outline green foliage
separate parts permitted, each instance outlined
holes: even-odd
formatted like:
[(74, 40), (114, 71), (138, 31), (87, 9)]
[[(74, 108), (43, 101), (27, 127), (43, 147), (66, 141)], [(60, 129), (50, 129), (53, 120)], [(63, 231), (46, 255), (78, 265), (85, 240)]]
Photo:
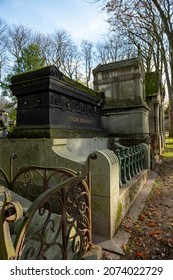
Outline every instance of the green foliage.
[[(7, 75), (7, 76), (4, 80), (2, 84), (1, 82), (1, 91), (2, 89), (1, 94), (3, 99), (4, 97), (6, 101), (5, 109), (6, 108), (8, 112), (9, 112), (13, 111), (16, 106), (17, 100), (15, 96), (13, 96), (11, 90), (9, 88), (11, 81), (11, 75)], [(12, 119), (15, 120), (15, 119), (16, 118)]]
[(16, 74), (29, 71), (34, 70), (41, 68), (45, 66), (45, 60), (42, 55), (41, 48), (39, 45), (40, 44), (30, 44), (30, 45), (22, 50), (22, 52), (21, 56), (17, 58), (14, 68), (14, 74)]
[(172, 137), (168, 137), (167, 139), (166, 137), (166, 143), (165, 148), (162, 154), (162, 157), (165, 159), (173, 158), (173, 139)]
[(35, 70), (41, 68), (45, 66), (45, 60), (43, 57), (40, 45), (35, 43), (31, 44), (22, 50), (21, 54), (22, 55), (17, 58), (13, 68), (12, 72), (7, 75), (3, 82), (1, 82), (1, 93), (2, 97), (8, 97), (7, 110), (8, 110), (11, 122), (15, 122), (16, 116), (16, 111), (15, 109), (17, 101), (15, 96), (13, 96), (11, 91), (9, 87), (11, 83), (11, 77), (16, 74), (23, 73), (23, 72)]
[(146, 73), (145, 74), (145, 90), (146, 96), (157, 95), (159, 90), (160, 81), (159, 74), (158, 72), (148, 72)]

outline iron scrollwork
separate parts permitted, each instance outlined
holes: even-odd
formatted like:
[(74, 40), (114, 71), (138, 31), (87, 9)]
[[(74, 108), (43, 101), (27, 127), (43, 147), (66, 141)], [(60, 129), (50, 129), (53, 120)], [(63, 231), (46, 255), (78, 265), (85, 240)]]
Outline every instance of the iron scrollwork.
[[(16, 158), (16, 155), (12, 155), (10, 159), (11, 164), (10, 171), (10, 177), (5, 173), (1, 167), (0, 171), (1, 175), (4, 179), (5, 186), (16, 193), (30, 200), (30, 205), (20, 217), (20, 220), (13, 217), (18, 217), (18, 208), (21, 209), (20, 205), (12, 202), (8, 192), (4, 191), (5, 199), (1, 211), (1, 223), (0, 225), (1, 239), (4, 245), (4, 252), (8, 251), (6, 241), (10, 239), (10, 254), (5, 254), (0, 258), (5, 259), (78, 259), (92, 246), (91, 239), (91, 201), (89, 188), (86, 182), (87, 178), (81, 177), (79, 173), (67, 168), (61, 168), (37, 166), (28, 166), (18, 169), (17, 173), (13, 177), (13, 162)], [(9, 230), (9, 220), (12, 225), (14, 221), (17, 221), (16, 226), (13, 227), (13, 233)], [(15, 240), (13, 245), (10, 234), (16, 234)], [(5, 235), (7, 239), (3, 239)], [(4, 231), (4, 225), (6, 230)]]
[[(51, 259), (80, 259), (82, 255), (86, 252), (90, 243), (90, 199), (87, 185), (85, 181), (81, 176), (68, 179), (59, 185), (48, 189), (36, 199), (26, 213), (15, 243), (16, 257), (18, 259), (50, 259), (50, 253), (51, 255)], [(59, 206), (57, 209), (62, 209), (57, 214), (54, 205)], [(32, 226), (34, 221), (34, 227)]]

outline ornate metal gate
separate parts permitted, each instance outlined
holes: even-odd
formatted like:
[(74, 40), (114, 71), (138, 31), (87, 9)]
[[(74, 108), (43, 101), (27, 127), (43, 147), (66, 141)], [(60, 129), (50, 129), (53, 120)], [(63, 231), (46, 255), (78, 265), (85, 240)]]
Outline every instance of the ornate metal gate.
[[(0, 218), (0, 240), (1, 244), (0, 259), (81, 259), (82, 255), (88, 250), (91, 244), (91, 202), (89, 189), (85, 178), (72, 170), (65, 168), (44, 167), (36, 166), (27, 166), (18, 170), (17, 174), (13, 177), (11, 171), (10, 180), (4, 171), (0, 168), (0, 172), (3, 177), (7, 187), (11, 190), (33, 201), (30, 205), (28, 209), (23, 209), (20, 203), (13, 201), (10, 196), (10, 192), (1, 187), (1, 196), (3, 193), (4, 197), (1, 209)], [(15, 235), (17, 227), (17, 235)]]

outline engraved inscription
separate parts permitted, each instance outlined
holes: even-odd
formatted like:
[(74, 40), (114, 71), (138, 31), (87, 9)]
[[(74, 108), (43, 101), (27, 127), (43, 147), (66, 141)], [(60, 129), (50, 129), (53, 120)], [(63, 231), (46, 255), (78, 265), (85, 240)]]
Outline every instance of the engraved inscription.
[(92, 122), (90, 119), (78, 117), (74, 117), (70, 116), (69, 119), (70, 122), (75, 123), (89, 124), (93, 123)]

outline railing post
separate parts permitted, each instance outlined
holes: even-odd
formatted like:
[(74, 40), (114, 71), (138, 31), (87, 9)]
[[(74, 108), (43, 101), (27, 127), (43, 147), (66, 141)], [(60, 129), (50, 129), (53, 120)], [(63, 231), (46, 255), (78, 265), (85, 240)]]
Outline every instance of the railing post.
[(130, 147), (129, 150), (131, 160), (130, 161), (130, 169), (131, 175), (133, 178), (135, 174), (134, 167), (135, 163), (133, 162), (135, 161), (134, 154), (132, 147)]
[(125, 153), (124, 148), (120, 150), (120, 153), (122, 160), (121, 168), (122, 172), (121, 176), (122, 174), (122, 183), (125, 184), (126, 184), (127, 180), (126, 173), (126, 165), (127, 159)]
[(133, 161), (134, 166), (134, 170), (135, 176), (138, 172), (137, 167), (137, 154), (135, 148), (135, 146), (132, 146), (132, 149), (134, 157), (134, 163)]
[(130, 157), (129, 148), (127, 148), (125, 149), (126, 163), (126, 174), (127, 180), (130, 180), (131, 179), (130, 168)]
[(93, 153), (89, 155), (88, 160), (88, 173), (87, 177), (88, 177), (87, 179), (89, 191), (89, 217), (90, 221), (89, 236), (90, 239), (89, 242), (92, 247), (92, 221), (91, 206), (91, 190), (92, 192), (91, 187), (92, 189), (91, 182), (91, 160), (95, 160), (97, 159), (97, 155), (94, 153)]
[(120, 189), (122, 186), (122, 182), (123, 184), (122, 179), (122, 159), (120, 154), (120, 150), (118, 149), (116, 149), (116, 153), (114, 154), (116, 154), (119, 161), (119, 183)]
[(9, 179), (10, 183), (11, 183), (13, 179), (13, 162), (16, 158), (17, 160), (17, 155), (16, 154), (12, 154), (10, 157), (10, 181)]
[(4, 190), (3, 191), (3, 186), (0, 192), (4, 194), (4, 199), (0, 214), (0, 240), (1, 244), (0, 253), (0, 260), (6, 260), (15, 259), (16, 257), (16, 253), (13, 244), (10, 231), (9, 224), (14, 222), (21, 218), (23, 215), (23, 209), (20, 203), (11, 201), (11, 197), (10, 193)]
[(142, 171), (143, 167), (143, 159), (144, 155), (143, 157), (143, 152), (141, 147), (140, 144), (138, 150), (139, 148), (139, 156), (140, 160), (139, 161), (140, 168)]

